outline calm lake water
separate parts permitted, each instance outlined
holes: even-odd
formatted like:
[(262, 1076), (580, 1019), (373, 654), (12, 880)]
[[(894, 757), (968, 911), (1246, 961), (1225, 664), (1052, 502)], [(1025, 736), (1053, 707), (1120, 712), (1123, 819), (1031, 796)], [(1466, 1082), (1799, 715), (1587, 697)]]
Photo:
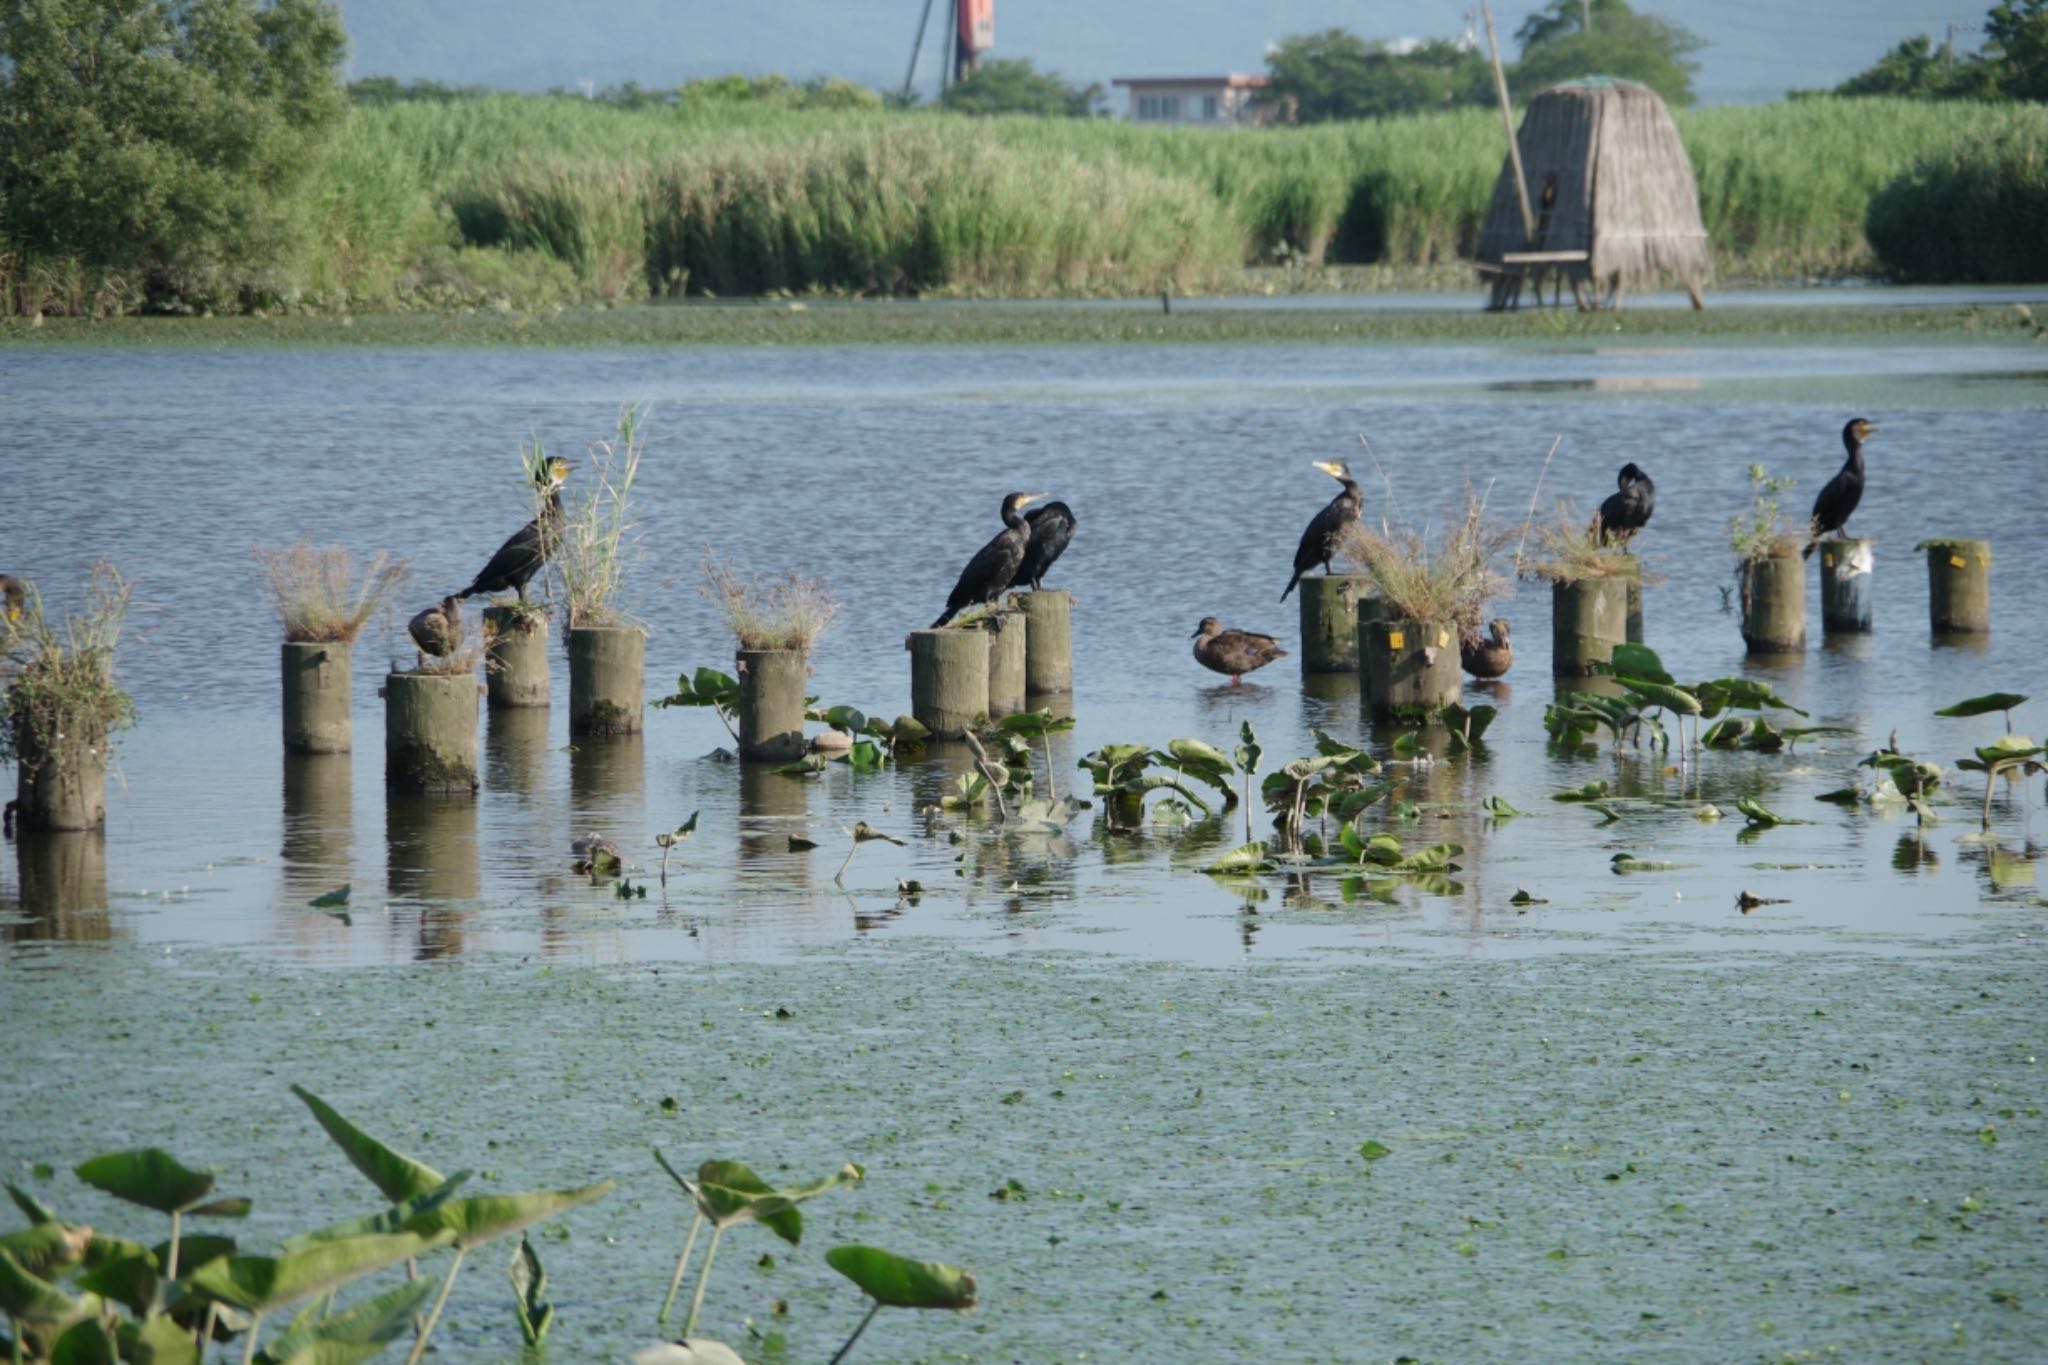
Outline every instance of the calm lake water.
[[(503, 1190), (621, 1176), (621, 1195), (566, 1218), (542, 1244), (562, 1311), (557, 1358), (610, 1358), (646, 1339), (685, 1220), (644, 1150), (754, 1160), (778, 1179), (867, 1163), (868, 1189), (823, 1198), (801, 1251), (737, 1233), (715, 1276), (705, 1327), (763, 1359), (824, 1359), (859, 1315), (818, 1250), (851, 1239), (970, 1265), (986, 1304), (973, 1319), (878, 1320), (855, 1359), (1770, 1358), (1825, 1349), (1858, 1358), (2028, 1359), (2043, 1341), (2041, 1206), (2039, 782), (2000, 801), (1996, 853), (1980, 837), (1968, 774), (1936, 825), (1815, 802), (1885, 740), (1948, 765), (2000, 732), (2000, 719), (1936, 720), (1935, 707), (2043, 677), (2048, 351), (2037, 345), (1756, 342), (1738, 345), (519, 351), (10, 352), (0, 357), (0, 424), (12, 448), (0, 561), (59, 599), (103, 555), (135, 576), (137, 603), (121, 664), (140, 722), (121, 742), (104, 841), (19, 841), (0, 858), (0, 996), (8, 1021), (0, 1166), (98, 1224), (138, 1226), (62, 1173), (90, 1151), (161, 1142), (258, 1195), (251, 1244), (361, 1209), (368, 1195), (283, 1090), (300, 1080), (397, 1145)], [(1278, 602), (1301, 528), (1335, 489), (1309, 460), (1348, 458), (1395, 521), (1438, 528), (1471, 484), (1504, 521), (1567, 496), (1588, 513), (1629, 459), (1656, 477), (1646, 637), (1682, 681), (1745, 672), (1853, 734), (1770, 756), (1710, 753), (1682, 774), (1635, 750), (1565, 758), (1547, 748), (1549, 588), (1528, 582), (1499, 604), (1518, 646), (1512, 674), (1465, 697), (1501, 708), (1483, 753), (1408, 772), (1410, 798), (1445, 804), (1396, 834), (1466, 845), (1454, 888), (1346, 901), (1335, 878), (1271, 879), (1252, 897), (1193, 870), (1244, 837), (1243, 823), (1109, 837), (1085, 811), (1063, 838), (931, 833), (918, 814), (962, 768), (958, 754), (806, 783), (715, 758), (731, 741), (708, 711), (650, 711), (640, 741), (570, 742), (560, 656), (551, 714), (486, 716), (474, 802), (386, 797), (378, 688), (412, 611), (464, 583), (528, 513), (519, 444), (579, 457), (629, 402), (648, 408), (631, 607), (649, 624), (649, 695), (732, 650), (697, 570), (707, 546), (746, 569), (824, 574), (845, 610), (813, 655), (815, 694), (888, 716), (910, 709), (905, 633), (929, 622), (1012, 488), (1067, 500), (1081, 524), (1049, 584), (1074, 591), (1075, 727), (1051, 746), (1059, 791), (1086, 782), (1074, 759), (1103, 743), (1197, 737), (1228, 749), (1249, 719), (1275, 768), (1326, 731), (1389, 756), (1348, 679), (1304, 679), (1291, 656), (1234, 690), (1192, 662), (1188, 636), (1203, 615), (1298, 640), (1296, 601)], [(1795, 478), (1795, 515), (1839, 465), (1846, 418), (1880, 423), (1855, 532), (1879, 539), (1875, 634), (1824, 642), (1814, 579), (1806, 653), (1753, 664), (1728, 606), (1728, 531), (1754, 461)], [(414, 584), (356, 648), (354, 757), (289, 763), (280, 752), (276, 628), (249, 548), (305, 537), (409, 557)], [(1994, 632), (1967, 645), (1930, 641), (1919, 539), (1985, 535), (1996, 546)], [(700, 811), (700, 829), (645, 901), (622, 902), (571, 870), (570, 840), (600, 830), (653, 878), (654, 836)], [(480, 1257), (436, 1342), (458, 1360), (517, 1355), (499, 1262)], [(1622, 793), (1615, 824), (1549, 796), (1598, 778)], [(841, 891), (831, 880), (857, 819), (909, 840), (861, 847)], [(1740, 795), (1807, 822), (1741, 837)], [(305, 904), (350, 882), (350, 924)], [(1619, 877), (1617, 852), (1676, 866)], [(1493, 794), (1527, 814), (1494, 823), (1477, 806)], [(1739, 891), (1784, 901), (1743, 916)]]

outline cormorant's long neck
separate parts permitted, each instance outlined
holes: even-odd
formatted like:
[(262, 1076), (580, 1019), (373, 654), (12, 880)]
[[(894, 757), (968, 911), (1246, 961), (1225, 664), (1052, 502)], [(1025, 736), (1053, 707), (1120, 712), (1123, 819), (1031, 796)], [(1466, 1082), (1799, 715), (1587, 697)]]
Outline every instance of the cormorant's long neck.
[(1347, 478), (1342, 481), (1342, 489), (1337, 500), (1354, 508), (1362, 506), (1362, 491), (1360, 487), (1354, 480)]
[(1006, 504), (1003, 509), (1003, 519), (1006, 526), (1012, 530), (1025, 530), (1028, 524), (1024, 516), (1017, 507)]
[(1853, 470), (1859, 475), (1864, 472), (1864, 461), (1862, 455), (1862, 442), (1851, 433), (1843, 438), (1847, 452), (1845, 468)]

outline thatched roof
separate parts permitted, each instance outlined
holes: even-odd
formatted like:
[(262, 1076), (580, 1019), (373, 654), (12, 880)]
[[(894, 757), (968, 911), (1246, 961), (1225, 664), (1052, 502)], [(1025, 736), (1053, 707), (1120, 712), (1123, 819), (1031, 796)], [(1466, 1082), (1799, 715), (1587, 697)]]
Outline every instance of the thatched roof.
[(1693, 169), (1666, 106), (1653, 90), (1637, 83), (1596, 77), (1544, 90), (1531, 99), (1517, 135), (1531, 200), (1539, 217), (1546, 178), (1555, 175), (1556, 198), (1538, 243), (1527, 239), (1514, 185), (1512, 163), (1505, 157), (1475, 254), (1480, 261), (1498, 264), (1503, 253), (1533, 249), (1589, 251), (1589, 263), (1562, 267), (1570, 278), (1590, 279), (1596, 289), (1634, 292), (1654, 288), (1665, 274), (1696, 290), (1713, 277)]

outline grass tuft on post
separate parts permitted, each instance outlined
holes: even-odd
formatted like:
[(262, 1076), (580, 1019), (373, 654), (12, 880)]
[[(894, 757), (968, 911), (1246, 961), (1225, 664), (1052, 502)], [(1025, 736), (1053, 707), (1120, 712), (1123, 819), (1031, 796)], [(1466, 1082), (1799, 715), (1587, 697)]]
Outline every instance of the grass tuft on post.
[(1422, 621), (1476, 628), (1491, 601), (1512, 591), (1512, 582), (1495, 567), (1497, 559), (1517, 535), (1517, 528), (1489, 522), (1483, 498), (1468, 488), (1464, 508), (1435, 541), (1419, 530), (1392, 527), (1383, 516), (1378, 530), (1357, 522), (1345, 535), (1339, 555), (1371, 577), (1391, 619)]
[(378, 552), (358, 575), (353, 568), (350, 552), (343, 546), (318, 547), (303, 538), (286, 548), (252, 546), (252, 553), (264, 570), (267, 587), (288, 643), (353, 643), (371, 618), (390, 601), (409, 576), (408, 562)]
[(807, 652), (842, 610), (822, 577), (808, 577), (793, 569), (766, 576), (746, 576), (715, 556), (707, 546), (702, 563), (700, 592), (722, 608), (739, 651), (788, 650)]
[(132, 584), (113, 564), (102, 560), (91, 569), (81, 608), (58, 622), (51, 620), (34, 583), (22, 583), (23, 598), (17, 619), (0, 619), (0, 674), (4, 674), (6, 724), (0, 726), (0, 763), (20, 763), (25, 756), (20, 750), (22, 739), (55, 734), (61, 727), (85, 721), (106, 734), (133, 724), (133, 699), (114, 682), (114, 662), (132, 596)]
[(593, 442), (585, 465), (589, 480), (583, 495), (565, 506), (550, 560), (560, 575), (564, 590), (563, 611), (567, 630), (637, 625), (619, 603), (626, 574), (635, 556), (637, 540), (632, 517), (631, 495), (645, 447), (638, 405), (622, 408), (613, 437)]

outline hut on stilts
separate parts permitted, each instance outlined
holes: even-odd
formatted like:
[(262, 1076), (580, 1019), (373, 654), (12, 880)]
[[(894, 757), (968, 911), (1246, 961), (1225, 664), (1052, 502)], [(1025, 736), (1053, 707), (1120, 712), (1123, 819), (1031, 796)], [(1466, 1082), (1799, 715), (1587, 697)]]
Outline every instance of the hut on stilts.
[(1687, 291), (1695, 308), (1703, 307), (1702, 290), (1712, 277), (1712, 261), (1700, 213), (1695, 175), (1668, 110), (1654, 90), (1633, 82), (1596, 76), (1544, 90), (1531, 99), (1516, 137), (1527, 186), (1517, 186), (1515, 157), (1505, 159), (1479, 239), (1475, 258), (1490, 288), (1489, 310), (1518, 308), (1525, 283), (1533, 286), (1538, 307), (1546, 283), (1554, 284), (1557, 303), (1567, 281), (1581, 310), (1619, 307), (1626, 294), (1653, 289), (1668, 275)]

